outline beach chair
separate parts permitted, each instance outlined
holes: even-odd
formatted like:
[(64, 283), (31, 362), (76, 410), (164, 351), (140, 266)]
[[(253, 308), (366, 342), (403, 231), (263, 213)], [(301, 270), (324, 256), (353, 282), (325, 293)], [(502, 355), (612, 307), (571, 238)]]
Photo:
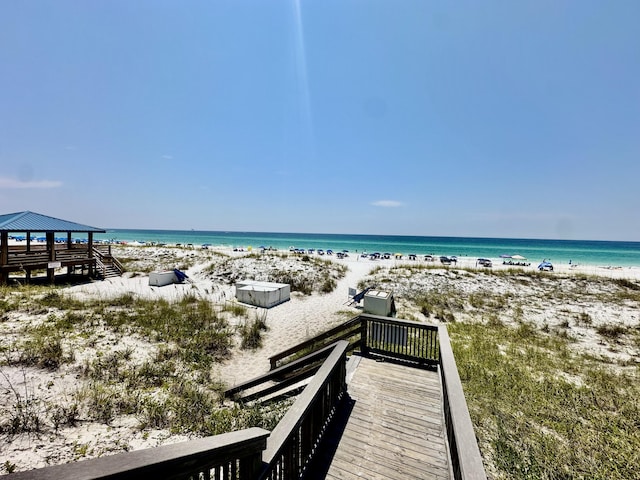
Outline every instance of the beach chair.
[(348, 300), (345, 304), (349, 306), (360, 303), (366, 294), (373, 287), (367, 287), (367, 288), (353, 296)]

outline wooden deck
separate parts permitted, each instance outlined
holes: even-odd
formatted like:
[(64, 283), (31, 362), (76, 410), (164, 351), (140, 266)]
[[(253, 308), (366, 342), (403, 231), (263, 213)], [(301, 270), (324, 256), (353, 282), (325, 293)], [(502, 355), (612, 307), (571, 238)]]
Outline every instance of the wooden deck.
[(322, 479), (433, 479), (442, 480), (450, 478), (450, 469), (446, 442), (439, 375), (436, 371), (413, 368), (389, 362), (380, 362), (367, 358), (358, 358), (359, 362), (348, 385), (348, 395), (320, 446), (318, 456), (309, 467), (307, 478)]

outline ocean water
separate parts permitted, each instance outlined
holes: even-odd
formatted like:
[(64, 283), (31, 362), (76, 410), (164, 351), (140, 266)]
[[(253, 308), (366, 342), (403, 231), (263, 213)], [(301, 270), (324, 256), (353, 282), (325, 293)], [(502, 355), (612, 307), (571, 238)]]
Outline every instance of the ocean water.
[(103, 234), (96, 234), (95, 239), (128, 242), (151, 242), (171, 244), (192, 244), (196, 247), (206, 243), (215, 246), (252, 248), (256, 249), (262, 246), (287, 250), (291, 247), (309, 249), (331, 249), (335, 252), (347, 250), (351, 253), (372, 252), (409, 254), (456, 255), (460, 257), (482, 257), (499, 260), (500, 255), (522, 255), (532, 263), (548, 260), (558, 264), (570, 262), (581, 265), (603, 266), (640, 267), (640, 242), (567, 240), (443, 237), (331, 234), (240, 232), (112, 229)]

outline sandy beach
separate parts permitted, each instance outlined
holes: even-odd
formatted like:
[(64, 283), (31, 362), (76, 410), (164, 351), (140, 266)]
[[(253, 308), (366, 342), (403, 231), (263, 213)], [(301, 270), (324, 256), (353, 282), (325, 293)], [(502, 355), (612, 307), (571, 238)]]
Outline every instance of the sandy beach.
[[(426, 316), (415, 303), (416, 296), (433, 291), (498, 292), (506, 297), (519, 299), (518, 308), (523, 320), (540, 328), (556, 329), (568, 324), (575, 339), (575, 348), (633, 364), (640, 356), (638, 343), (633, 341), (609, 343), (596, 333), (598, 325), (617, 324), (637, 330), (640, 322), (635, 303), (609, 303), (598, 294), (608, 291), (608, 282), (589, 282), (589, 278), (640, 281), (640, 267), (613, 268), (573, 265), (554, 265), (555, 270), (536, 277), (497, 274), (518, 269), (525, 273), (534, 273), (536, 265), (517, 267), (495, 263), (491, 269), (476, 266), (476, 259), (460, 258), (454, 267), (444, 268), (439, 263), (405, 259), (373, 260), (352, 255), (345, 258), (323, 257), (340, 268), (328, 273), (337, 277), (336, 286), (330, 293), (292, 293), (289, 301), (262, 312), (252, 306), (248, 309), (264, 316), (268, 330), (262, 334), (262, 346), (255, 350), (242, 350), (236, 343), (228, 359), (213, 365), (212, 376), (229, 387), (267, 372), (270, 356), (352, 317), (361, 312), (361, 305), (348, 306), (349, 289), (365, 285), (391, 290), (398, 306), (398, 317), (437, 323), (438, 319)], [(219, 306), (235, 302), (234, 280), (245, 279), (266, 280), (275, 269), (311, 276), (318, 267), (286, 252), (267, 252), (257, 255), (220, 248), (209, 249), (136, 246), (114, 246), (114, 256), (127, 260), (129, 271), (122, 276), (64, 287), (60, 294), (79, 301), (94, 299), (108, 300), (127, 294), (137, 298), (177, 301), (187, 296), (197, 297)], [(141, 429), (135, 415), (122, 415), (107, 424), (86, 420), (58, 429), (47, 425), (38, 433), (9, 434), (5, 427), (0, 437), (2, 448), (0, 463), (19, 471), (119, 452), (177, 442), (193, 436), (152, 428)], [(102, 330), (98, 341), (84, 350), (79, 348), (80, 340), (74, 343), (74, 360), (53, 371), (32, 366), (17, 365), (7, 360), (1, 367), (0, 394), (1, 421), (6, 424), (19, 398), (29, 398), (40, 410), (44, 419), (53, 406), (68, 402), (72, 392), (87, 387), (88, 382), (80, 373), (87, 360), (103, 351), (131, 349), (131, 362), (138, 363), (150, 359), (157, 346), (137, 336), (118, 333), (97, 324), (96, 328)], [(27, 325), (37, 324), (49, 315), (61, 312), (20, 309), (4, 311), (0, 328), (3, 350), (7, 358)], [(578, 278), (590, 294), (573, 304), (548, 292), (546, 279), (559, 279), (571, 290)], [(189, 277), (187, 282), (159, 287), (149, 286), (148, 271), (180, 267)], [(482, 311), (466, 308), (454, 321), (483, 321)], [(590, 324), (578, 324), (572, 319), (588, 313)], [(512, 322), (514, 312), (505, 306), (503, 321)], [(3, 292), (7, 299), (14, 294), (11, 286)], [(229, 324), (239, 321), (231, 316)]]

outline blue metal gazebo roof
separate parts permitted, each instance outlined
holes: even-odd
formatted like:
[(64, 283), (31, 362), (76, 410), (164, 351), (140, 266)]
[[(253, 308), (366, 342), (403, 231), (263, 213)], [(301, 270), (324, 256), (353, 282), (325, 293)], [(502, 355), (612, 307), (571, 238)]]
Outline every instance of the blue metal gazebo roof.
[(0, 231), (11, 232), (90, 232), (105, 233), (104, 229), (89, 226), (36, 213), (29, 211), (0, 215)]

